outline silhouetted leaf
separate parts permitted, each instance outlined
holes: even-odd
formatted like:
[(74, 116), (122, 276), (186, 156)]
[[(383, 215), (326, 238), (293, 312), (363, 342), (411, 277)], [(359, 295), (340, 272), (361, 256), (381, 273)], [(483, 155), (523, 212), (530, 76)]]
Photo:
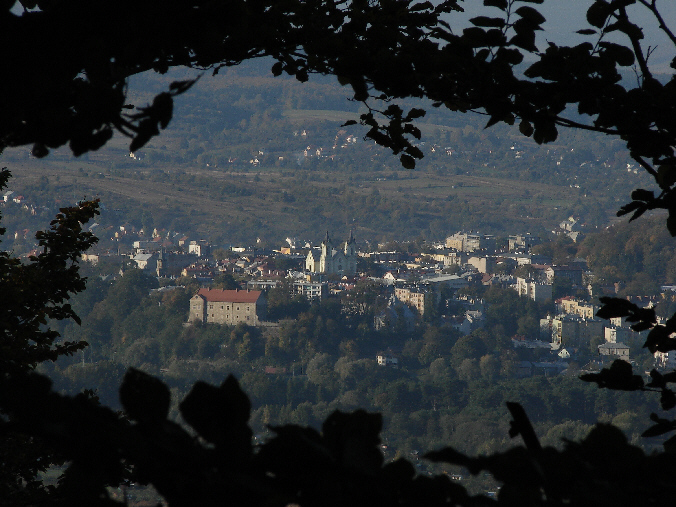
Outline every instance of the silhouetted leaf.
[(508, 5), (508, 0), (484, 0), (483, 5), (488, 6), (496, 7), (504, 11), (507, 9)]
[(646, 437), (653, 437), (662, 435), (676, 429), (676, 422), (661, 418), (659, 418), (656, 414), (652, 413), (650, 417), (653, 422), (658, 423), (644, 431), (641, 436)]
[(626, 317), (636, 312), (640, 309), (637, 305), (625, 299), (606, 297), (601, 297), (599, 300), (602, 305), (597, 312), (596, 316), (602, 319), (608, 319), (618, 317)]
[(519, 125), (519, 130), (524, 136), (529, 137), (532, 135), (534, 130), (531, 124), (531, 123), (526, 120), (522, 120)]
[(676, 167), (672, 165), (659, 165), (657, 172), (657, 181), (661, 189), (668, 189), (673, 186), (676, 181)]
[(543, 24), (546, 20), (539, 11), (534, 8), (527, 6), (523, 6), (516, 9), (516, 14), (538, 25)]
[(380, 439), (379, 435), (382, 428), (382, 415), (373, 413), (367, 413), (363, 409), (350, 413), (335, 411), (328, 417), (322, 426), (322, 433), (324, 442), (338, 461), (350, 467), (369, 473), (374, 473), (382, 467), (383, 457), (379, 449)]
[(654, 200), (654, 192), (642, 189), (635, 189), (631, 194), (631, 199), (641, 201), (646, 201), (646, 202)]
[(644, 202), (638, 201), (633, 201), (619, 208), (616, 214), (618, 217), (623, 216), (629, 213), (636, 211), (630, 220), (637, 218), (643, 214), (647, 209)]
[(676, 396), (673, 391), (664, 387), (661, 392), (660, 402), (663, 410), (670, 410), (676, 406)]
[(131, 367), (125, 375), (119, 391), (120, 401), (127, 415), (132, 419), (142, 423), (155, 425), (167, 419), (170, 405), (170, 393), (168, 387), (158, 379)]
[(501, 18), (495, 18), (484, 16), (479, 16), (470, 19), (470, 22), (474, 25), (478, 27), (493, 27), (502, 28), (505, 24), (505, 20)]
[(405, 154), (400, 155), (400, 159), (402, 166), (406, 169), (411, 169), (409, 170), (415, 169), (415, 162), (414, 158), (409, 155)]
[(609, 368), (604, 368), (598, 373), (583, 374), (579, 377), (584, 381), (597, 383), (600, 388), (608, 388), (614, 390), (633, 391), (642, 389), (644, 385), (643, 379), (638, 375), (633, 375), (631, 364), (621, 359), (616, 359)]
[(49, 153), (49, 151), (45, 145), (41, 143), (35, 143), (32, 148), (31, 153), (34, 157), (38, 158), (42, 158), (46, 157)]
[(666, 225), (668, 230), (672, 237), (676, 237), (676, 217), (672, 212), (670, 209), (666, 222)]
[(593, 26), (598, 28), (602, 28), (612, 11), (612, 9), (608, 3), (603, 0), (595, 0), (595, 2), (591, 5), (587, 11), (587, 21)]
[(195, 383), (186, 398), (180, 403), (179, 408), (185, 421), (191, 426), (206, 440), (220, 446), (228, 446), (234, 453), (236, 448), (238, 456), (246, 456), (250, 451), (250, 442), (247, 443), (246, 435), (251, 436), (251, 432), (247, 425), (250, 413), (250, 401), (231, 374), (219, 388), (200, 381)]
[(621, 66), (631, 66), (635, 62), (633, 51), (626, 47), (618, 44), (602, 41), (598, 44), (603, 49), (605, 54), (607, 54), (611, 57)]
[(663, 443), (663, 447), (664, 447), (666, 453), (668, 453), (672, 455), (676, 454), (676, 434), (668, 439)]
[(654, 369), (650, 372), (651, 382), (645, 385), (649, 387), (663, 388), (666, 387), (666, 382), (663, 376), (656, 370)]

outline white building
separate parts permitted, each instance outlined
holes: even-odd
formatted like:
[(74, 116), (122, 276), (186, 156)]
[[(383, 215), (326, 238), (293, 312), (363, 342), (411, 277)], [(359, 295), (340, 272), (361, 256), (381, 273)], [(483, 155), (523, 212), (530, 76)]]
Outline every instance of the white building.
[(356, 275), (357, 262), (356, 243), (351, 231), (349, 237), (342, 249), (335, 249), (327, 231), (325, 240), (322, 243), (320, 249), (311, 249), (306, 258), (306, 270), (315, 273), (350, 275)]

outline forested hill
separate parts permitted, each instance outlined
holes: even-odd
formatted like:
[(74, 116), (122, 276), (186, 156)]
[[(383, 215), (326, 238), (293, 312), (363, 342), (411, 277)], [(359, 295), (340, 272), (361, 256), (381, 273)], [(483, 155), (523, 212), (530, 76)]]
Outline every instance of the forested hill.
[[(360, 238), (377, 240), (423, 237), (438, 240), (459, 229), (475, 229), (502, 234), (529, 231), (541, 234), (572, 214), (591, 227), (604, 227), (635, 187), (650, 187), (639, 168), (633, 166), (621, 142), (595, 134), (563, 132), (555, 144), (539, 146), (520, 135), (516, 127), (497, 125), (485, 130), (486, 117), (479, 115), (455, 115), (424, 103), (428, 114), (418, 123), (423, 136), (419, 145), (425, 156), (414, 171), (403, 170), (393, 154), (364, 140), (365, 129), (360, 126), (342, 127), (346, 120), (357, 118), (365, 106), (346, 99), (347, 93), (334, 79), (314, 76), (305, 85), (283, 76), (274, 79), (265, 60), (224, 70), (216, 77), (205, 75), (189, 91), (177, 99), (172, 123), (142, 150), (130, 157), (127, 140), (118, 136), (107, 148), (75, 160), (65, 149), (41, 161), (28, 156), (27, 149), (6, 150), (1, 161), (14, 172), (13, 188), (32, 200), (75, 200), (85, 195), (101, 197), (108, 210), (118, 209), (114, 216), (104, 211), (101, 224), (129, 223), (173, 230), (190, 230), (216, 242), (250, 241), (260, 237), (275, 245), (290, 235), (319, 239), (321, 231), (329, 229), (345, 236), (351, 227)], [(188, 77), (180, 73), (172, 76), (135, 78), (130, 87), (130, 101), (142, 106), (173, 80)]]
[(622, 293), (637, 295), (660, 293), (660, 285), (676, 285), (676, 256), (673, 239), (664, 226), (666, 214), (660, 214), (651, 217), (643, 217), (633, 222), (622, 222), (607, 228), (600, 233), (587, 237), (578, 250), (578, 254), (586, 259), (590, 268), (597, 274), (599, 280), (608, 283), (619, 281), (627, 282)]

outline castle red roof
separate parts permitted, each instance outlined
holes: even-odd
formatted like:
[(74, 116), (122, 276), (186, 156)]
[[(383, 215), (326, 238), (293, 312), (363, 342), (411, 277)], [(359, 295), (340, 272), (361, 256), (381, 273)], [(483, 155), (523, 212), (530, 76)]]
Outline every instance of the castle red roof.
[(203, 296), (206, 301), (213, 302), (249, 303), (255, 303), (261, 295), (261, 291), (233, 290), (209, 289), (200, 289), (197, 294), (199, 296)]

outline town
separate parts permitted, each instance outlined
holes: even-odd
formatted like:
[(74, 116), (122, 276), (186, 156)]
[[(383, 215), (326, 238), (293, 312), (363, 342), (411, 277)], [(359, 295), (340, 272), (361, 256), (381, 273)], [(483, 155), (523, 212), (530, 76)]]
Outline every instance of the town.
[[(511, 335), (512, 348), (537, 351), (537, 360), (519, 362), (518, 376), (559, 374), (567, 369), (571, 361), (581, 362), (582, 370), (596, 371), (615, 358), (631, 361), (631, 349), (639, 353), (647, 332), (635, 333), (625, 319), (600, 320), (597, 316), (599, 295), (616, 295), (621, 282), (610, 286), (598, 286), (584, 259), (576, 258), (564, 265), (553, 264), (552, 257), (531, 251), (544, 240), (528, 233), (510, 235), (500, 246), (495, 235), (461, 232), (448, 236), (443, 244), (425, 245), (424, 251), (387, 251), (387, 247), (398, 243), (382, 244), (374, 251), (361, 250), (351, 230), (345, 241), (332, 239), (328, 230), (320, 246), (291, 237), (278, 249), (243, 247), (220, 248), (183, 234), (154, 230), (150, 233), (123, 224), (107, 241), (117, 247), (116, 252), (87, 253), (82, 257), (85, 262), (107, 268), (113, 274), (117, 265), (122, 276), (126, 269), (137, 269), (161, 279), (194, 279), (202, 288), (191, 298), (188, 323), (266, 326), (275, 325), (267, 320), (266, 291), (288, 283), (293, 293), (313, 302), (349, 294), (360, 283), (366, 282), (377, 288), (380, 299), (387, 304), (374, 315), (374, 329), (402, 327), (412, 329), (421, 319), (456, 330), (462, 337), (483, 326), (488, 305), (482, 297), (473, 297), (473, 288), (494, 286), (513, 289), (521, 297), (549, 305), (547, 313), (539, 316), (539, 333)], [(578, 243), (584, 236), (580, 222), (571, 217), (560, 223), (554, 234)], [(649, 308), (672, 295), (672, 287), (664, 286), (661, 296), (628, 296), (631, 300)], [(381, 365), (398, 366), (399, 352), (390, 348), (373, 358)], [(656, 352), (655, 366), (668, 369), (676, 365), (676, 355), (672, 352)], [(209, 288), (216, 278), (228, 274), (237, 287), (226, 290)], [(590, 346), (598, 352), (590, 354)]]

